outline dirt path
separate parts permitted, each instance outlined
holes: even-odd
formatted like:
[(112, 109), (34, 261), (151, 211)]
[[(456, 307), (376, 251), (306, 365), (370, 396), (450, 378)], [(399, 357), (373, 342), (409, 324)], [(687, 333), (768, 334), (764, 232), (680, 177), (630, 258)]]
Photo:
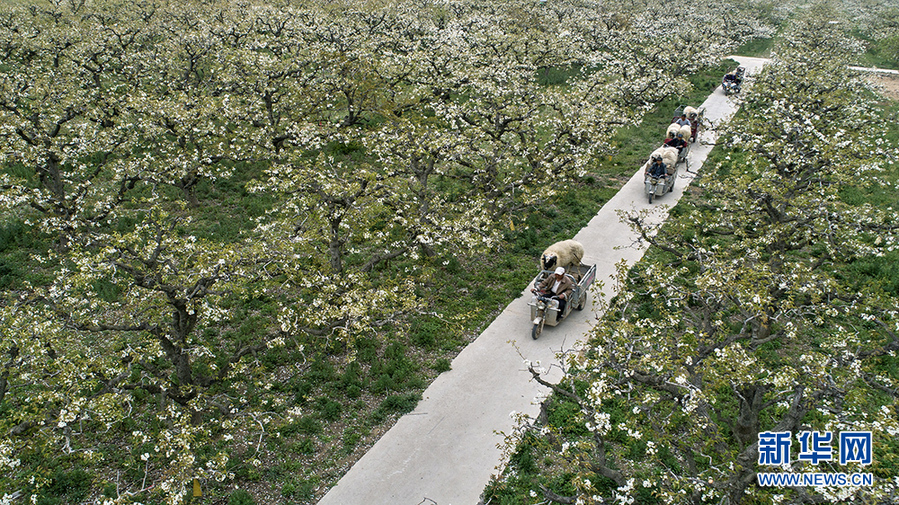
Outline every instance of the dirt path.
[(869, 77), (870, 80), (881, 88), (884, 95), (891, 100), (899, 100), (899, 75), (891, 74), (875, 74)]
[[(474, 505), (504, 456), (499, 446), (516, 425), (515, 412), (535, 416), (540, 408), (535, 399), (546, 395), (546, 390), (531, 380), (524, 361), (537, 362), (549, 369), (548, 379), (558, 381), (561, 377), (560, 369), (552, 366), (561, 352), (574, 349), (601, 315), (596, 309), (573, 313), (557, 327), (546, 327), (540, 340), (532, 340), (528, 302), (530, 298), (529, 285), (480, 336), (462, 351), (452, 363), (452, 370), (440, 375), (423, 394), (423, 399), (414, 411), (402, 417), (349, 471), (318, 505)], [(675, 205), (710, 151), (715, 140), (713, 130), (707, 130), (689, 152), (691, 174), (681, 164), (674, 191), (659, 198), (656, 204), (648, 205), (644, 193), (642, 172), (637, 172), (625, 185), (574, 238), (584, 244), (587, 253), (582, 262), (597, 265), (597, 282), (590, 294), (593, 302), (613, 296), (615, 292), (608, 286), (599, 290), (599, 283), (609, 284), (619, 261), (632, 265), (642, 257), (645, 246), (618, 217), (618, 210), (654, 210), (647, 221), (661, 223), (667, 216), (667, 207)], [(735, 110), (734, 104), (719, 88), (703, 104), (706, 119), (714, 125), (727, 119)], [(733, 57), (752, 73), (764, 60), (752, 58)]]

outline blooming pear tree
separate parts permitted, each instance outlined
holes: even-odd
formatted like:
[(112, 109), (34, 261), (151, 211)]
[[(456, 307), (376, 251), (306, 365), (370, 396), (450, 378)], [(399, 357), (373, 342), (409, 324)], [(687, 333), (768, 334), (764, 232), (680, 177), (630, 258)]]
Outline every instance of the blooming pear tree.
[[(251, 432), (267, 424), (267, 415), (246, 410), (239, 392), (258, 379), (255, 362), (244, 357), (265, 350), (279, 332), (261, 333), (256, 341), (230, 341), (209, 330), (234, 317), (224, 309), (234, 300), (252, 296), (248, 286), (259, 275), (246, 273), (254, 265), (243, 245), (215, 244), (192, 237), (186, 211), (147, 184), (172, 181), (151, 176), (165, 172), (153, 158), (183, 156), (183, 152), (168, 156), (149, 141), (155, 135), (177, 135), (184, 126), (197, 136), (211, 125), (190, 120), (210, 116), (188, 111), (215, 101), (196, 93), (197, 102), (170, 99), (178, 90), (155, 87), (147, 53), (155, 16), (137, 7), (117, 16), (100, 8), (88, 14), (55, 3), (50, 9), (17, 11), (15, 24), (4, 24), (2, 140), (10, 169), (3, 172), (3, 214), (29, 222), (63, 246), (35, 260), (51, 271), (55, 279), (46, 286), (25, 285), (22, 291), (5, 296), (2, 309), (4, 362), (0, 395), (4, 403), (2, 455), (4, 500), (36, 494), (49, 483), (49, 470), (62, 460), (81, 468), (106, 468), (120, 464), (141, 474), (137, 479), (115, 480), (114, 500), (127, 501), (146, 492), (158, 492), (175, 504), (184, 496), (191, 478), (226, 479), (229, 450), (212, 448), (222, 434), (249, 424)], [(185, 135), (181, 147), (197, 153), (199, 144)], [(184, 74), (189, 81), (200, 73)]]
[[(320, 149), (325, 141), (348, 145), (360, 144), (375, 166), (381, 182), (397, 198), (416, 202), (415, 219), (401, 219), (411, 228), (442, 221), (443, 237), (477, 224), (489, 234), (490, 230), (462, 209), (487, 209), (487, 218), (499, 223), (508, 210), (552, 194), (551, 186), (581, 176), (608, 147), (603, 141), (618, 127), (638, 122), (648, 106), (683, 86), (682, 76), (717, 56), (733, 41), (723, 32), (716, 34), (723, 43), (701, 51), (667, 51), (644, 34), (659, 27), (653, 16), (642, 16), (632, 24), (599, 34), (589, 21), (594, 5), (569, 5), (570, 13), (560, 14), (524, 2), (502, 7), (490, 3), (464, 2), (454, 4), (455, 18), (421, 17), (415, 22), (403, 19), (404, 10), (390, 6), (369, 14), (352, 11), (327, 25), (318, 22), (307, 40), (310, 53), (320, 51), (322, 82), (312, 77), (308, 84), (333, 102), (334, 115), (292, 137), (292, 149), (302, 152)], [(535, 77), (549, 64), (590, 66), (568, 86), (542, 87)], [(307, 180), (307, 166), (285, 161), (272, 172), (288, 183)], [(671, 24), (662, 32), (675, 39), (713, 14), (707, 11)], [(438, 205), (434, 187), (448, 185), (454, 193), (466, 196), (464, 205)], [(402, 234), (414, 240), (428, 235), (430, 241), (445, 241), (432, 232), (411, 229)], [(361, 64), (364, 59), (369, 70), (351, 73), (333, 65)], [(446, 6), (424, 3), (421, 8), (443, 13)], [(342, 84), (350, 74), (358, 78), (351, 89)], [(308, 201), (319, 191), (298, 190)], [(527, 26), (537, 26), (538, 33), (525, 36)], [(400, 192), (404, 178), (416, 183)], [(402, 206), (390, 204), (399, 217)], [(373, 122), (363, 127), (361, 119)]]
[[(188, 219), (156, 207), (134, 213), (141, 219), (130, 231), (92, 234), (89, 241), (74, 243), (59, 261), (62, 265), (53, 284), (21, 296), (3, 309), (4, 346), (11, 350), (3, 387), (10, 413), (3, 418), (5, 441), (17, 455), (26, 456), (55, 447), (84, 466), (106, 466), (122, 450), (128, 455), (125, 462), (143, 470), (140, 482), (121, 482), (116, 497), (123, 499), (152, 490), (160, 490), (176, 504), (192, 478), (226, 480), (230, 450), (203, 450), (229, 431), (268, 422), (268, 417), (247, 408), (246, 386), (267, 381), (257, 373), (258, 362), (251, 358), (269, 347), (281, 345), (279, 330), (259, 333), (253, 340), (224, 339), (216, 329), (235, 324), (227, 307), (236, 300), (253, 297), (254, 262), (245, 246), (213, 243), (182, 233)], [(47, 483), (39, 468), (21, 466), (9, 459), (12, 476), (27, 481), (29, 475), (17, 475), (14, 471), (37, 472), (32, 491)], [(95, 433), (115, 434), (116, 450), (110, 451), (110, 441)]]
[[(898, 495), (894, 457), (899, 424), (895, 367), (899, 341), (896, 294), (883, 289), (877, 279), (861, 280), (847, 273), (851, 262), (895, 252), (899, 246), (899, 225), (893, 212), (846, 200), (845, 189), (880, 187), (886, 159), (895, 159), (895, 147), (884, 144), (881, 130), (869, 120), (878, 113), (863, 99), (869, 92), (863, 78), (846, 72), (849, 45), (831, 45), (823, 55), (820, 40), (841, 40), (842, 34), (828, 16), (811, 14), (795, 24), (775, 59), (758, 74), (737, 118), (722, 131), (728, 157), (702, 181), (702, 202), (693, 204), (660, 229), (649, 229), (640, 213), (626, 216), (640, 236), (654, 246), (648, 259), (619, 277), (624, 290), (613, 300), (607, 315), (591, 332), (584, 352), (567, 358), (568, 379), (558, 386), (545, 383), (540, 370), (531, 369), (535, 378), (555, 390), (557, 401), (576, 406), (577, 413), (566, 421), (533, 426), (531, 443), (543, 446), (558, 464), (546, 473), (564, 477), (569, 493), (534, 485), (534, 495), (559, 503), (663, 502), (668, 503), (831, 503), (845, 500), (892, 504)], [(805, 433), (872, 432), (874, 449), (871, 466), (838, 463), (836, 458), (810, 463), (808, 447), (794, 444), (792, 456), (769, 467), (761, 435), (781, 432), (796, 440)], [(871, 472), (871, 486), (769, 487), (759, 485), (757, 474), (764, 472)]]
[(128, 47), (112, 29), (91, 33), (64, 11), (23, 10), (3, 22), (2, 51), (5, 55), (0, 72), (0, 140), (6, 163), (19, 169), (0, 174), (0, 187), (3, 191), (0, 208), (8, 212), (24, 204), (37, 211), (44, 217), (39, 223), (49, 231), (61, 230), (60, 246), (83, 226), (103, 221), (133, 186), (137, 178), (128, 156), (134, 147), (134, 128), (128, 116), (128, 85), (119, 79), (117, 71), (127, 58)]
[[(232, 5), (192, 3), (180, 9), (163, 9), (152, 18), (145, 29), (157, 37), (153, 44), (146, 44), (133, 53), (140, 76), (139, 91), (132, 96), (129, 105), (139, 129), (141, 176), (148, 184), (173, 186), (181, 191), (185, 200), (192, 206), (198, 206), (196, 187), (202, 180), (213, 181), (232, 177), (234, 164), (258, 159), (257, 146), (263, 140), (257, 134), (245, 102), (234, 90), (243, 76), (237, 73), (236, 63), (248, 54), (240, 49), (251, 43), (253, 17), (246, 12), (246, 6), (239, 4)], [(259, 64), (254, 60), (247, 60), (246, 64)]]

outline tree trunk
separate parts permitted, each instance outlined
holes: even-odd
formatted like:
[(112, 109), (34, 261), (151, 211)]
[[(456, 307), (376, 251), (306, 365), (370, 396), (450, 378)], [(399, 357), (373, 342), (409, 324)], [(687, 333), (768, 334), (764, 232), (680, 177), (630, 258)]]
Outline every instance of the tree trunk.
[(340, 273), (343, 271), (342, 260), (342, 242), (339, 238), (341, 218), (332, 218), (330, 221), (330, 235), (329, 248), (330, 264), (331, 268), (334, 273)]
[(734, 427), (734, 435), (742, 446), (749, 446), (756, 442), (759, 431), (759, 416), (764, 404), (764, 396), (767, 390), (767, 386), (756, 384), (743, 385), (738, 388), (739, 398), (739, 412)]
[(190, 207), (195, 208), (199, 206), (199, 202), (196, 196), (196, 186), (199, 181), (199, 176), (195, 173), (191, 172), (180, 178), (177, 185), (182, 192), (186, 201)]

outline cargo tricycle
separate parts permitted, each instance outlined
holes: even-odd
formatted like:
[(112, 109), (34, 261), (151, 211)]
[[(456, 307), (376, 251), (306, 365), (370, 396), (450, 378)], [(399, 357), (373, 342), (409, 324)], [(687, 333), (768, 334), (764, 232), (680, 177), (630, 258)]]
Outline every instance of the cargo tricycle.
[[(556, 326), (569, 315), (572, 309), (582, 310), (587, 302), (587, 292), (596, 275), (596, 265), (586, 265), (582, 264), (577, 267), (580, 281), (575, 281), (575, 276), (570, 273), (564, 274), (570, 277), (574, 284), (574, 288), (569, 301), (564, 304), (564, 309), (560, 312), (557, 298), (537, 291), (529, 304), (532, 324), (532, 338), (537, 339), (541, 334), (545, 325)], [(535, 278), (533, 283), (534, 289), (539, 290), (540, 283), (549, 275), (553, 275), (553, 270), (542, 270)]]

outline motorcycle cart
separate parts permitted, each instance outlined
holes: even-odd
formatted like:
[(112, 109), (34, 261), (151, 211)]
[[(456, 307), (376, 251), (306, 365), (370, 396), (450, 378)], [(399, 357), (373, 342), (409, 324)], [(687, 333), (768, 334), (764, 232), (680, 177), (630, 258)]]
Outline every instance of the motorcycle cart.
[(726, 96), (733, 95), (731, 94), (739, 93), (741, 88), (740, 84), (736, 81), (732, 79), (728, 79), (726, 75), (726, 77), (722, 83), (722, 88)]
[(676, 174), (670, 174), (666, 177), (654, 177), (647, 175), (645, 179), (645, 190), (648, 197), (648, 203), (652, 204), (654, 197), (663, 195), (673, 190)]
[(655, 150), (651, 156), (660, 155), (665, 164), (667, 169), (666, 177), (654, 177), (649, 174), (649, 169), (651, 160), (647, 160), (642, 168), (644, 173), (645, 193), (648, 197), (649, 204), (652, 204), (655, 197), (663, 195), (673, 190), (678, 173), (677, 166), (683, 160), (680, 156), (684, 152), (678, 153), (674, 147), (663, 147)]
[[(552, 297), (538, 293), (529, 303), (531, 320), (533, 324), (532, 329), (532, 338), (537, 339), (541, 334), (545, 325), (556, 326), (569, 315), (572, 309), (582, 310), (587, 302), (587, 290), (595, 278), (596, 272), (596, 265), (589, 266), (582, 264), (578, 266), (580, 281), (574, 283), (574, 288), (570, 299), (562, 312), (552, 302)], [(535, 290), (539, 285), (548, 275), (554, 274), (553, 270), (543, 270), (535, 278), (533, 284)], [(566, 273), (574, 281), (575, 277)]]
[(739, 65), (735, 70), (729, 72), (723, 77), (722, 84), (722, 88), (726, 96), (740, 92), (745, 73), (745, 68)]

